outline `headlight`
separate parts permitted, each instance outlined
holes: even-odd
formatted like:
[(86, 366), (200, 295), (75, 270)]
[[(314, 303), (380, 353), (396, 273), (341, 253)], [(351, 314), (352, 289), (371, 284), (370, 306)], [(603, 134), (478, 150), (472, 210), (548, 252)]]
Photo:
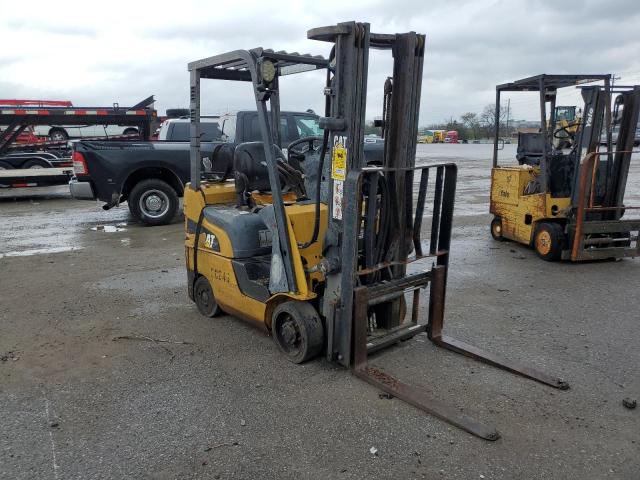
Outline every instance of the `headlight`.
[(276, 69), (275, 65), (272, 61), (268, 60), (264, 60), (261, 65), (261, 74), (263, 81), (267, 83), (271, 83), (274, 79), (276, 74)]

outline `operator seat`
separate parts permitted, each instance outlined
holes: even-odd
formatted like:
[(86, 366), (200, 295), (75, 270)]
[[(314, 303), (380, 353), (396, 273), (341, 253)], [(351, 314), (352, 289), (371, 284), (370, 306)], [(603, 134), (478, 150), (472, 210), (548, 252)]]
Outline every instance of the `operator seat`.
[(235, 148), (234, 144), (222, 143), (221, 144), (215, 145), (211, 156), (203, 156), (202, 165), (202, 176), (205, 180), (213, 182), (224, 182), (230, 175), (233, 169), (233, 165)]
[[(235, 149), (233, 165), (235, 173), (235, 185), (240, 205), (248, 205), (248, 201), (251, 191), (270, 192), (271, 188), (263, 142), (247, 142), (238, 144)], [(274, 154), (278, 164), (278, 170), (281, 187), (283, 192), (294, 191), (300, 197), (305, 195), (304, 189), (303, 172), (289, 165), (285, 156), (281, 150), (274, 146)]]
[(538, 166), (543, 155), (544, 136), (540, 133), (528, 133), (518, 132), (518, 144), (516, 158), (520, 165), (525, 165)]

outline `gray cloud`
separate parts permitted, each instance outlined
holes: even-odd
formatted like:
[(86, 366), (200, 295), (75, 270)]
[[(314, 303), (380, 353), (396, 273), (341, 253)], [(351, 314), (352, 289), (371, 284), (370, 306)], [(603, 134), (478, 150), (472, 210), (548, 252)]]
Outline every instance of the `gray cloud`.
[[(81, 11), (62, 22), (50, 22), (44, 14), (26, 21), (7, 13), (4, 21), (0, 19), (0, 36), (27, 29), (33, 42), (43, 42), (47, 34), (83, 35), (95, 42), (103, 60), (94, 62), (86, 74), (91, 76), (85, 88), (66, 88), (64, 79), (74, 75), (74, 66), (84, 61), (72, 54), (65, 58), (60, 69), (47, 73), (53, 81), (29, 86), (11, 74), (12, 68), (7, 66), (8, 54), (0, 52), (0, 84), (4, 96), (57, 97), (71, 98), (75, 103), (133, 103), (150, 94), (156, 94), (159, 109), (186, 106), (188, 101), (188, 76), (185, 65), (190, 61), (238, 48), (265, 47), (327, 55), (329, 44), (306, 40), (306, 31), (310, 28), (354, 19), (370, 21), (373, 31), (389, 33), (413, 30), (428, 35), (420, 113), (422, 125), (470, 111), (478, 111), (493, 100), (496, 84), (540, 73), (620, 73), (637, 82), (640, 74), (640, 40), (636, 31), (640, 20), (635, 0), (618, 0), (606, 3), (590, 0), (546, 1), (516, 1), (498, 0), (437, 2), (432, 5), (412, 0), (345, 2), (327, 0), (323, 2), (294, 2), (278, 5), (247, 1), (225, 6), (203, 2), (187, 2), (158, 5), (149, 18), (134, 24), (113, 24)], [(322, 108), (322, 75), (305, 75), (297, 79), (285, 79), (282, 83), (283, 107), (291, 109)], [(208, 82), (203, 91), (204, 109), (214, 113), (229, 109), (252, 107), (252, 97), (246, 85), (235, 85), (230, 82)], [(382, 86), (391, 69), (390, 54), (374, 52), (371, 57), (367, 116), (371, 118), (381, 113)], [(515, 102), (516, 115), (526, 116), (531, 113), (526, 104)], [(120, 33), (128, 34), (127, 49), (115, 43)], [(30, 62), (30, 57), (18, 59), (13, 55), (12, 62)], [(67, 50), (73, 52), (76, 44), (71, 39)]]

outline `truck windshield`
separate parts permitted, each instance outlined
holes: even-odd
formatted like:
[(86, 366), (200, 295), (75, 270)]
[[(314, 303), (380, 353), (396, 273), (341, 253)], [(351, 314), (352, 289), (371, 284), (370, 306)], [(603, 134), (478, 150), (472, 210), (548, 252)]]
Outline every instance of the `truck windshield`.
[(295, 124), (298, 132), (299, 138), (311, 136), (322, 136), (323, 130), (319, 126), (319, 122), (318, 117), (312, 116), (308, 116), (294, 115)]

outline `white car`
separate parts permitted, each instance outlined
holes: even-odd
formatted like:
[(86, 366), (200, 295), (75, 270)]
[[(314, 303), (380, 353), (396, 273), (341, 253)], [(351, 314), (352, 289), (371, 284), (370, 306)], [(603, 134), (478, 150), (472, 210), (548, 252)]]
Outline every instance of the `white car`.
[[(190, 142), (189, 136), (190, 120), (188, 117), (166, 119), (160, 126), (157, 140), (162, 141)], [(220, 126), (220, 116), (201, 116), (201, 141), (220, 141), (222, 133)]]
[(75, 139), (99, 137), (104, 138), (113, 136), (139, 134), (138, 128), (133, 126), (103, 125), (69, 126), (70, 125), (41, 125), (33, 127), (36, 135), (49, 137), (53, 141), (64, 141), (70, 139)]

